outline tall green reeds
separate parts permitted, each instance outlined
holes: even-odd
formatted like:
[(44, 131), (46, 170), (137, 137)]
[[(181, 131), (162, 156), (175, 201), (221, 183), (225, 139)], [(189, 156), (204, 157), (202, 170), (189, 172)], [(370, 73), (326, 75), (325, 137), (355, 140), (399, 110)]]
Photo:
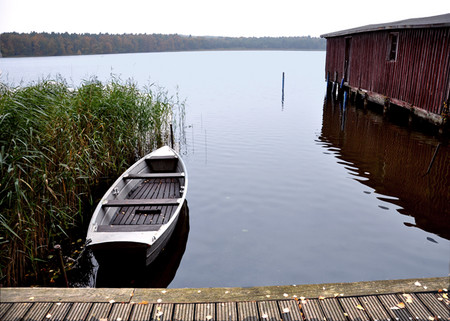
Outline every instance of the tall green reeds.
[(47, 261), (54, 243), (69, 238), (70, 230), (81, 225), (86, 204), (93, 205), (92, 192), (104, 177), (115, 178), (139, 157), (166, 141), (166, 130), (171, 120), (174, 102), (164, 91), (148, 88), (142, 91), (133, 83), (114, 79), (106, 85), (94, 79), (84, 82), (75, 90), (69, 88), (63, 79), (55, 81), (43, 81), (24, 87), (12, 88), (0, 82), (0, 283), (5, 286), (18, 286), (33, 283), (46, 284), (45, 274), (41, 272)]

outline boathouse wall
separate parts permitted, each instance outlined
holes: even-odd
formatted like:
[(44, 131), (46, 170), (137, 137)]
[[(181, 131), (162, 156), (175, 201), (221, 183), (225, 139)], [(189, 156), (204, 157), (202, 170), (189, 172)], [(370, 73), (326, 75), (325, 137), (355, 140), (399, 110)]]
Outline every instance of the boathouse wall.
[(379, 31), (359, 32), (327, 37), (326, 78), (331, 81), (342, 82), (352, 90), (361, 90), (372, 96), (378, 96), (379, 101), (387, 100), (402, 107), (425, 110), (424, 114), (431, 113), (440, 116), (444, 109), (444, 102), (448, 103), (450, 96), (450, 27), (445, 26), (441, 28), (421, 28), (387, 29)]

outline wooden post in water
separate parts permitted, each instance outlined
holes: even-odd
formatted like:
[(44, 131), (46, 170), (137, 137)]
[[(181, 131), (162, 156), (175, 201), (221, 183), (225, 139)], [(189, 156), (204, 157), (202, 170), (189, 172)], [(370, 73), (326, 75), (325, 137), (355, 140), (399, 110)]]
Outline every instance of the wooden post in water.
[(58, 253), (60, 264), (61, 265), (61, 269), (65, 282), (67, 289), (69, 286), (69, 284), (67, 276), (65, 269), (61, 246), (58, 244), (57, 243), (54, 247), (54, 248)]
[(363, 100), (363, 105), (364, 109), (367, 109), (368, 105), (368, 94), (366, 93), (364, 93)]
[(331, 91), (331, 84), (330, 77), (330, 73), (328, 70), (327, 74), (326, 83), (327, 90), (326, 88), (326, 95), (328, 98), (328, 96)]
[(442, 143), (438, 143), (438, 145), (437, 145), (434, 153), (428, 168), (426, 173), (425, 175), (429, 174), (429, 173), (431, 169), (433, 164), (436, 157), (441, 144)]
[(174, 147), (173, 127), (171, 123), (170, 125), (170, 132), (171, 146), (172, 150)]
[(384, 101), (383, 110), (383, 115), (385, 115), (389, 112), (390, 108), (390, 99), (386, 97)]
[(283, 72), (282, 75), (282, 103), (284, 103), (284, 92), (285, 76), (285, 72)]

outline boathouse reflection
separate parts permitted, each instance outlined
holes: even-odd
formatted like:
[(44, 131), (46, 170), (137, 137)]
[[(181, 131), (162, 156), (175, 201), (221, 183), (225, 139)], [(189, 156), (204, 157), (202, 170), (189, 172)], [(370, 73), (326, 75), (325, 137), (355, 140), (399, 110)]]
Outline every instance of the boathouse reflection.
[(345, 109), (330, 99), (324, 103), (322, 132), (319, 138), (326, 148), (339, 149), (338, 159), (351, 163), (359, 170), (355, 179), (375, 190), (379, 194), (390, 196), (381, 199), (401, 207), (398, 212), (415, 218), (415, 224), (405, 223), (405, 225), (419, 228), (450, 240), (450, 213), (447, 202), (450, 198), (450, 149), (447, 143), (442, 143), (428, 174), (426, 174), (439, 141), (435, 138), (415, 131), (403, 126), (399, 126), (385, 119), (383, 115), (349, 105)]

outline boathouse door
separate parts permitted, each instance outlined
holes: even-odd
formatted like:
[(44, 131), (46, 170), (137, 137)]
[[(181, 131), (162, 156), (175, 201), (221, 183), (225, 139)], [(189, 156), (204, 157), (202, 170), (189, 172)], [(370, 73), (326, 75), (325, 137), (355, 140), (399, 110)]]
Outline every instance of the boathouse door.
[(350, 62), (351, 46), (352, 38), (350, 37), (346, 37), (345, 40), (345, 47), (344, 74), (344, 82), (348, 82), (348, 78), (350, 66)]

